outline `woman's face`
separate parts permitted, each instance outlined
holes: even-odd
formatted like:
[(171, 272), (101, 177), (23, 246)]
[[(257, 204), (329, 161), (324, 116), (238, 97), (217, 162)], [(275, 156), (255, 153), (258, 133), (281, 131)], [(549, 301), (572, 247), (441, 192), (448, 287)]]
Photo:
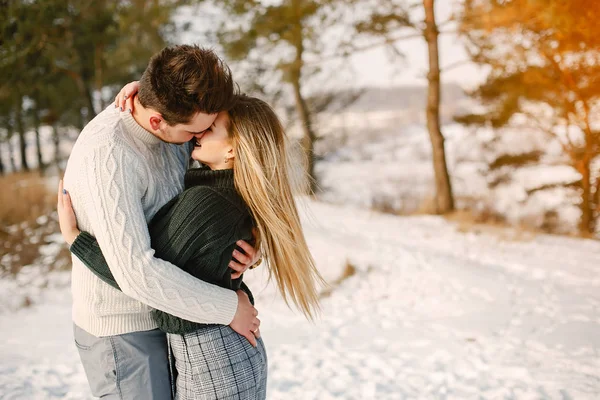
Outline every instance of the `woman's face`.
[(233, 161), (234, 153), (232, 144), (228, 134), (229, 118), (227, 112), (220, 112), (212, 125), (206, 131), (196, 136), (194, 144), (194, 149), (191, 154), (192, 158), (208, 166), (213, 170), (233, 168)]

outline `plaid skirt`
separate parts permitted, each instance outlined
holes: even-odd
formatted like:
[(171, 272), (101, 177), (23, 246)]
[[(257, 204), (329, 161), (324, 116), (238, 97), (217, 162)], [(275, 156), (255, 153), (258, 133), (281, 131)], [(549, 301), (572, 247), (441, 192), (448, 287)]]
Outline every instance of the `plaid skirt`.
[(245, 338), (234, 331), (228, 326), (218, 325), (212, 325), (184, 335), (168, 334), (171, 355), (174, 359), (175, 395), (175, 400), (223, 399), (250, 400), (264, 400), (266, 396), (267, 370), (267, 356), (262, 339), (258, 339), (256, 349)]

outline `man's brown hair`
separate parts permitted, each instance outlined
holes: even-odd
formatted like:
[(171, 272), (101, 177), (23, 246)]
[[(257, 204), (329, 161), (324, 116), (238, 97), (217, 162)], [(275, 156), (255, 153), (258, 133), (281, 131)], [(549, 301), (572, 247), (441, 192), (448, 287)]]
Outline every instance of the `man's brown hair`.
[(140, 79), (139, 100), (143, 106), (158, 111), (169, 125), (173, 125), (189, 122), (194, 115), (199, 112), (210, 114), (228, 110), (233, 106), (236, 92), (230, 69), (213, 51), (194, 45), (178, 45), (165, 48), (151, 58), (148, 66)]

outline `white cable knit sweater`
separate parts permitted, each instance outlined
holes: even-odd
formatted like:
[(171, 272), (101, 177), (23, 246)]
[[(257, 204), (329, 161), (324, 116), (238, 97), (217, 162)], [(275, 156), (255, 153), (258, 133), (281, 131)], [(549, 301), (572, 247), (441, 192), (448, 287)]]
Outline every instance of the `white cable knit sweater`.
[(189, 155), (187, 145), (176, 145), (165, 143), (138, 125), (130, 114), (120, 112), (111, 105), (85, 127), (74, 146), (67, 165), (63, 186), (69, 191), (80, 229), (89, 232), (96, 237), (111, 270), (122, 291), (118, 291), (95, 276), (77, 257), (73, 256), (72, 280), (73, 320), (76, 325), (96, 336), (108, 336), (157, 328), (150, 313), (153, 307), (179, 317), (199, 323), (230, 324), (237, 310), (237, 296), (235, 292), (196, 279), (169, 263), (154, 257), (154, 252), (151, 248), (147, 225), (158, 209), (183, 189), (183, 178)]

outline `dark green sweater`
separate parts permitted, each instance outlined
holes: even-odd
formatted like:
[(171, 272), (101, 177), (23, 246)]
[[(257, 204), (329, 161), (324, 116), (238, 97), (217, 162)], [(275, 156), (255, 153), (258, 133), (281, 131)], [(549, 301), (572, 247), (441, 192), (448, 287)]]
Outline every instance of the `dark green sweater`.
[[(252, 233), (253, 221), (246, 205), (235, 189), (233, 178), (233, 170), (220, 170), (212, 171), (206, 168), (195, 168), (187, 171), (185, 178), (185, 190), (162, 207), (152, 219), (149, 226), (152, 247), (155, 251), (155, 256), (176, 265), (190, 274), (204, 281), (233, 290), (241, 289), (247, 292), (253, 303), (253, 298), (248, 288), (242, 281), (243, 277), (234, 280), (230, 279), (232, 271), (228, 266), (238, 240), (252, 241)], [(93, 272), (102, 280), (120, 290), (94, 237), (83, 231), (71, 245), (71, 251)], [(162, 331), (181, 334), (194, 331), (205, 325), (196, 323), (179, 318), (159, 310), (153, 310), (153, 317)]]

